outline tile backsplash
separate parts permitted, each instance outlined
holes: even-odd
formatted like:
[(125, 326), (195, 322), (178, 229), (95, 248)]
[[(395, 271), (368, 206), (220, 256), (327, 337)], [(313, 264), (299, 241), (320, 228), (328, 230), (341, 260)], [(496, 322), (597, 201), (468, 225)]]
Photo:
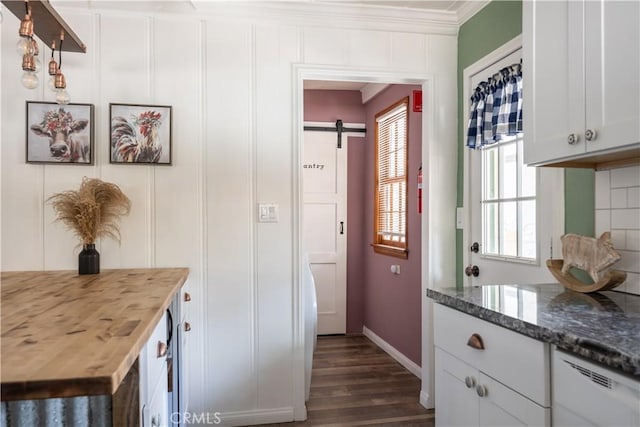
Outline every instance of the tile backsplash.
[(596, 236), (599, 236), (602, 232), (610, 230), (614, 248), (620, 252), (622, 259), (612, 267), (627, 272), (627, 280), (614, 290), (640, 295), (640, 166), (629, 167), (595, 172), (595, 228)]

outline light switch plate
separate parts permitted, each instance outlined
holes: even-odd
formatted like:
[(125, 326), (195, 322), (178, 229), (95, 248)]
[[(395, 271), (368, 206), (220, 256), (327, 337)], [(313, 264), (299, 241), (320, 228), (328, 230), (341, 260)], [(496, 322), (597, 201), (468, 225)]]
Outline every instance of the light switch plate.
[(275, 203), (259, 203), (258, 208), (258, 222), (279, 222), (279, 205)]
[(463, 229), (464, 227), (464, 207), (457, 207), (456, 210), (456, 228), (459, 229)]

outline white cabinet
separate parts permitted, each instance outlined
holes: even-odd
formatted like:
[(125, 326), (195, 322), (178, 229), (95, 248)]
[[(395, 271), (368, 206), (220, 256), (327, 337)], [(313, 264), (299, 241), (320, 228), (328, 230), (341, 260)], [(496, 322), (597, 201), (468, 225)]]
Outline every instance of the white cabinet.
[(173, 336), (174, 344), (171, 349), (172, 367), (173, 365), (172, 378), (171, 403), (170, 414), (173, 425), (184, 426), (184, 416), (189, 410), (188, 380), (189, 374), (188, 370), (189, 366), (187, 362), (188, 346), (188, 342), (190, 334), (191, 326), (189, 322), (188, 309), (191, 302), (191, 295), (185, 286), (180, 291), (172, 306), (175, 320)]
[(167, 426), (168, 413), (167, 411), (168, 403), (167, 360), (168, 349), (167, 344), (168, 331), (167, 313), (165, 312), (153, 331), (149, 339), (139, 355), (140, 373), (140, 406), (142, 415), (141, 426), (146, 427)]
[(525, 138), (524, 159), (527, 164), (540, 165), (551, 164), (571, 166), (571, 162), (587, 163), (592, 159), (595, 163), (626, 159), (631, 156), (640, 157), (640, 2), (632, 1), (589, 0), (585, 1), (523, 1), (523, 26), (524, 100), (523, 113)]
[(145, 427), (172, 426), (180, 426), (185, 425), (185, 415), (188, 411), (187, 362), (187, 344), (191, 326), (188, 321), (188, 307), (191, 300), (191, 296), (184, 286), (178, 292), (152, 332), (151, 336), (139, 354), (141, 426)]
[(550, 402), (549, 355), (548, 345), (441, 305), (436, 303), (434, 311), (436, 390), (436, 426), (539, 426), (550, 425)]

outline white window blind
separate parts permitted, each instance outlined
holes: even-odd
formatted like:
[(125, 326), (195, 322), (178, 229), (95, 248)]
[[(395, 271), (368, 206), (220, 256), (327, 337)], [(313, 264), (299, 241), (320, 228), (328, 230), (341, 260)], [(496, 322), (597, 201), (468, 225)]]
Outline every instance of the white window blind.
[(374, 247), (378, 245), (391, 246), (388, 250), (379, 252), (392, 252), (399, 249), (401, 254), (406, 254), (407, 240), (407, 178), (406, 174), (407, 162), (407, 139), (408, 125), (407, 115), (408, 97), (395, 104), (376, 116), (376, 185)]

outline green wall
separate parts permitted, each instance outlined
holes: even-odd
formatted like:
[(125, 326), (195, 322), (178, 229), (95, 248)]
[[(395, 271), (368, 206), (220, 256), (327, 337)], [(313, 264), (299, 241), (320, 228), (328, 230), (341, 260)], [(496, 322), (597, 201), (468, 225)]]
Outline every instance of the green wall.
[[(463, 156), (465, 145), (466, 124), (463, 108), (464, 102), (463, 83), (462, 79), (464, 69), (490, 53), (522, 32), (522, 1), (504, 1), (494, 0), (460, 27), (458, 38), (458, 111), (459, 137), (458, 160), (457, 206), (463, 206)], [(594, 236), (594, 172), (590, 170), (574, 169), (565, 169), (565, 231)], [(462, 240), (463, 230), (456, 230), (457, 256), (456, 284), (461, 287), (463, 283), (463, 274), (462, 257), (463, 253)], [(526, 63), (524, 71), (526, 74)]]

